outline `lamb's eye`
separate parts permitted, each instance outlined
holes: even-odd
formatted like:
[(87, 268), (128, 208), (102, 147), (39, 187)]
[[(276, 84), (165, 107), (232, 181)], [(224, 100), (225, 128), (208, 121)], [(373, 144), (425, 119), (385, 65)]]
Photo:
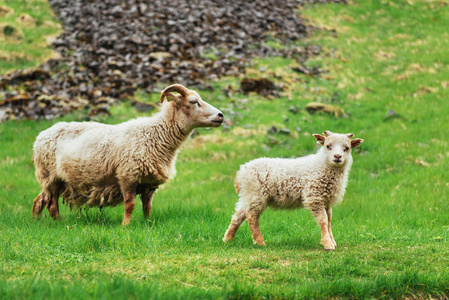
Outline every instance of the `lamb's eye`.
[(349, 148), (347, 145), (344, 149), (345, 153), (346, 152), (350, 149)]
[(331, 145), (328, 145), (326, 146), (328, 150), (331, 150), (332, 149)]

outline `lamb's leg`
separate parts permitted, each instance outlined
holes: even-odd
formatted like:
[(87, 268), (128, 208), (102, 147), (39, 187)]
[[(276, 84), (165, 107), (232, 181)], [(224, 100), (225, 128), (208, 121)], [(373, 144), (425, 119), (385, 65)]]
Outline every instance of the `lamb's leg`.
[(324, 207), (318, 207), (311, 210), (312, 214), (314, 215), (315, 219), (320, 227), (321, 231), (321, 244), (324, 246), (325, 250), (334, 250), (335, 248), (329, 235), (329, 227), (328, 216)]
[(260, 231), (259, 224), (259, 217), (261, 213), (259, 212), (252, 211), (250, 210), (246, 215), (248, 222), (250, 228), (252, 233), (253, 239), (256, 244), (260, 246), (265, 246), (265, 243)]
[(153, 195), (155, 191), (153, 188), (153, 190), (145, 189), (145, 191), (141, 193), (142, 206), (143, 210), (144, 217), (148, 220), (150, 219), (150, 215), (152, 207), (152, 205)]
[(227, 230), (223, 239), (224, 242), (231, 241), (233, 240), (240, 226), (246, 218), (246, 214), (243, 210), (240, 210), (236, 211), (232, 218), (231, 222), (228, 229)]
[(135, 203), (136, 190), (132, 188), (128, 188), (123, 192), (124, 204), (125, 212), (124, 217), (122, 223), (123, 226), (128, 225), (131, 217), (131, 215), (134, 209)]
[(32, 211), (32, 213), (35, 218), (40, 218), (42, 212), (48, 201), (48, 198), (42, 191), (34, 200)]
[(333, 236), (332, 230), (331, 227), (332, 211), (332, 207), (331, 209), (330, 207), (326, 209), (326, 211), (328, 218), (328, 228), (329, 236), (333, 244), (333, 245), (335, 249), (337, 245)]
[(47, 208), (49, 211), (50, 215), (53, 219), (57, 219), (60, 220), (61, 218), (59, 212), (59, 196), (60, 194), (58, 189), (56, 189), (51, 192), (50, 196), (47, 196), (49, 200), (47, 203)]

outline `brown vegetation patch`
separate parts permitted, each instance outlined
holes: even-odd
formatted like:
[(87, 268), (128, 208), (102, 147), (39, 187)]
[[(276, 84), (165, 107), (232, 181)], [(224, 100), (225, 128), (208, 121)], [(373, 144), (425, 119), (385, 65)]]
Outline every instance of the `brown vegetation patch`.
[(190, 148), (196, 149), (205, 148), (205, 145), (210, 144), (229, 144), (233, 142), (233, 140), (227, 137), (220, 136), (216, 135), (200, 135), (193, 138), (188, 142), (186, 146)]
[(10, 7), (6, 6), (0, 5), (0, 16), (3, 17), (9, 15), (14, 14), (14, 9)]
[(309, 113), (322, 112), (328, 113), (333, 115), (336, 117), (341, 117), (346, 116), (346, 115), (345, 111), (341, 108), (337, 106), (333, 105), (316, 102), (311, 102), (306, 105), (306, 109)]
[(21, 29), (7, 23), (0, 23), (0, 41), (4, 41), (6, 40), (10, 41), (19, 40), (24, 38), (24, 35)]
[(36, 21), (33, 17), (28, 14), (25, 13), (16, 18), (16, 22), (22, 26), (25, 27), (30, 27), (35, 26), (36, 22)]

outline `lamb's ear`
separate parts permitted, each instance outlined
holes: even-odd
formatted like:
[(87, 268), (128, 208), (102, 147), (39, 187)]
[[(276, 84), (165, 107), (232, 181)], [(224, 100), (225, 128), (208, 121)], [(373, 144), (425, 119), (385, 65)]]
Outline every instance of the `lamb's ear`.
[(327, 131), (323, 132), (323, 133), (325, 137), (330, 137), (328, 136), (332, 135), (332, 132), (328, 131)]
[(322, 145), (324, 145), (325, 139), (325, 137), (321, 135), (317, 134), (313, 134), (314, 137), (316, 138), (317, 142), (318, 143)]
[(358, 146), (363, 143), (364, 140), (359, 138), (351, 140), (351, 148), (354, 148)]
[(353, 133), (349, 133), (345, 135), (349, 138), (355, 137), (354, 136), (354, 134)]

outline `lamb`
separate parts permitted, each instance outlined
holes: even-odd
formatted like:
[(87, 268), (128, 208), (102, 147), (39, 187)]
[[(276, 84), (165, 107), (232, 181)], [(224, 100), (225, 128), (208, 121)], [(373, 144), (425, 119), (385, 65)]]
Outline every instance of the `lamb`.
[(353, 161), (351, 153), (351, 149), (363, 143), (362, 139), (352, 139), (353, 133), (341, 134), (324, 131), (324, 136), (317, 134), (313, 134), (319, 144), (323, 146), (317, 153), (303, 157), (292, 159), (268, 158), (259, 158), (242, 165), (235, 178), (235, 187), (239, 197), (233, 217), (223, 239), (224, 243), (233, 240), (239, 227), (246, 218), (256, 245), (266, 245), (259, 229), (259, 216), (268, 207), (279, 209), (293, 209), (303, 207), (311, 211), (321, 230), (321, 242), (326, 250), (335, 250), (336, 244), (331, 229), (332, 207), (342, 201), (346, 189), (349, 172)]
[(158, 186), (173, 178), (176, 174), (175, 163), (180, 147), (189, 137), (194, 128), (203, 127), (219, 127), (223, 121), (223, 115), (219, 110), (202, 100), (198, 93), (179, 84), (174, 84), (161, 91), (161, 110), (152, 117), (142, 117), (115, 125), (109, 125), (93, 122), (60, 122), (39, 134), (34, 144), (33, 155), (36, 177), (42, 188), (41, 193), (35, 198), (32, 213), (38, 219), (46, 205), (52, 218), (60, 219), (58, 201), (61, 194), (64, 202), (71, 207), (98, 207), (115, 206), (123, 202), (125, 211), (122, 225), (128, 225), (135, 205), (135, 196), (140, 194), (145, 218), (150, 218), (153, 195)]

